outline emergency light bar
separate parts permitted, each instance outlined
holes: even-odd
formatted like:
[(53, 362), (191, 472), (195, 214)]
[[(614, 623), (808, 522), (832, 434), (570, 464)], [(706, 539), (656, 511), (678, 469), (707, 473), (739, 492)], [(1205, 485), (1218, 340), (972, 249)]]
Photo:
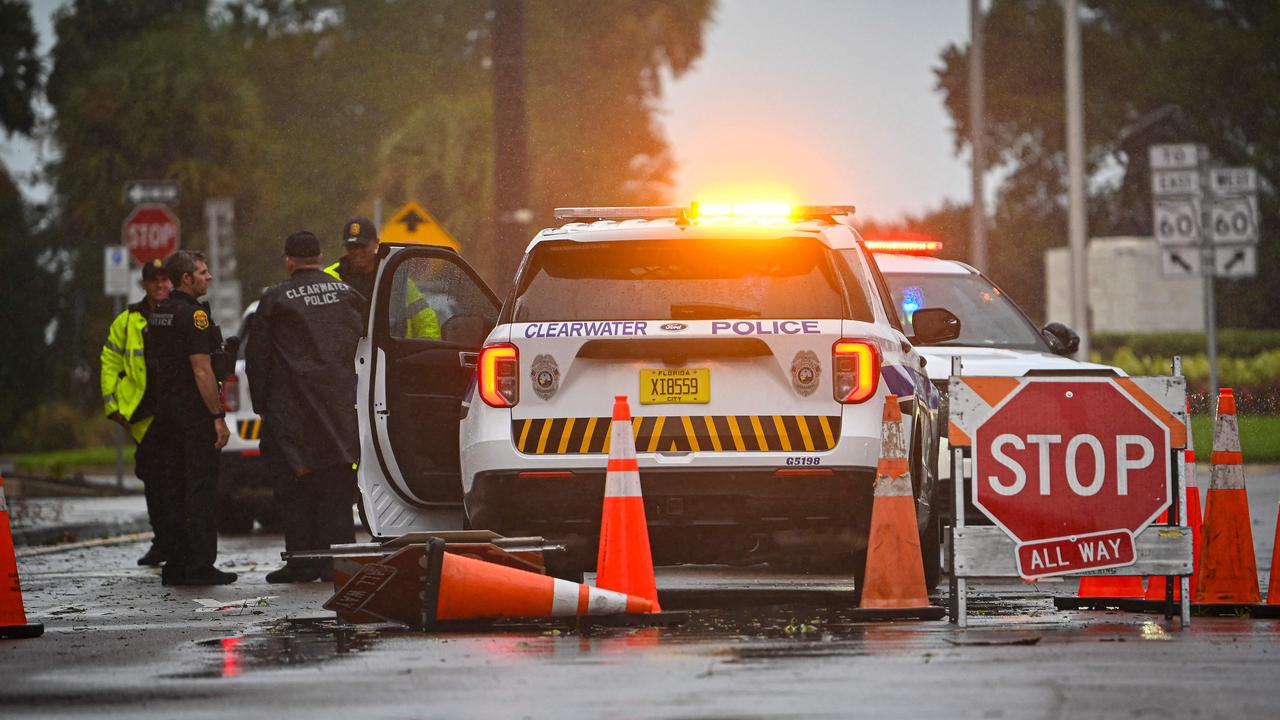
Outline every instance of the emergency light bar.
[(863, 245), (868, 251), (912, 255), (932, 255), (942, 251), (942, 243), (929, 235), (922, 233), (907, 231), (899, 231), (863, 240)]
[(852, 215), (857, 211), (854, 205), (815, 205), (793, 206), (781, 203), (713, 203), (701, 204), (695, 201), (688, 206), (577, 207), (555, 208), (555, 218), (561, 219), (623, 220), (634, 219), (681, 219), (690, 223), (703, 223), (721, 220), (730, 222), (743, 221), (758, 221), (765, 222), (794, 221)]

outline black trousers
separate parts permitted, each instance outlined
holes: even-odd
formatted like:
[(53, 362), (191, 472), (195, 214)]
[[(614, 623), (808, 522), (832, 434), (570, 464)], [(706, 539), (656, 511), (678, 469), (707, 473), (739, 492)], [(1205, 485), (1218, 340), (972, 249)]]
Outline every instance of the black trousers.
[[(282, 508), (285, 519), (286, 551), (328, 549), (332, 544), (351, 543), (355, 540), (352, 510), (356, 482), (354, 469), (348, 464), (327, 467), (284, 481), (282, 496)], [(329, 560), (302, 565), (314, 565), (317, 569), (331, 566)], [(300, 561), (290, 561), (296, 565)]]
[(219, 451), (214, 445), (216, 438), (213, 422), (207, 411), (202, 409), (198, 412), (164, 413), (159, 414), (149, 433), (159, 431), (158, 441), (162, 449), (166, 479), (159, 499), (160, 503), (175, 510), (161, 513), (172, 526), (166, 526), (162, 534), (173, 538), (170, 566), (175, 570), (198, 570), (213, 566), (217, 553), (217, 490)]
[(154, 535), (152, 545), (168, 557), (173, 555), (175, 539), (173, 536), (176, 525), (181, 521), (173, 515), (181, 510), (166, 498), (165, 485), (171, 482), (166, 473), (164, 449), (160, 439), (161, 433), (156, 430), (153, 424), (137, 446), (135, 454), (135, 474), (144, 484), (144, 493), (148, 515)]

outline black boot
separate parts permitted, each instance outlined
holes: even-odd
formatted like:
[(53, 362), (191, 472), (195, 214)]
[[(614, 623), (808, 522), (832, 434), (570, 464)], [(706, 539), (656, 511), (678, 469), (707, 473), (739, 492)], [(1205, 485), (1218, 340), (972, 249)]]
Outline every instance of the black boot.
[(268, 583), (293, 583), (314, 581), (320, 578), (320, 574), (312, 564), (302, 564), (295, 562), (287, 562), (285, 566), (267, 574), (265, 578)]
[(160, 565), (168, 560), (167, 553), (157, 546), (153, 544), (145, 554), (136, 561), (139, 566), (147, 566), (154, 567)]
[(186, 571), (183, 584), (190, 586), (222, 585), (232, 583), (238, 578), (237, 574), (218, 570), (211, 566), (203, 568)]

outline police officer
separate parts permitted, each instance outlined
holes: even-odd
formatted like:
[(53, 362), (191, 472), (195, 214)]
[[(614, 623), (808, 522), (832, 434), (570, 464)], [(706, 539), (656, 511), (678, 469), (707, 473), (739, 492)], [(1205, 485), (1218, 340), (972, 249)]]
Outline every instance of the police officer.
[[(323, 270), (331, 276), (352, 286), (365, 298), (370, 309), (374, 301), (373, 292), (378, 262), (377, 253), (379, 242), (376, 226), (367, 217), (354, 217), (344, 225), (342, 235), (346, 251), (345, 256)], [(406, 311), (403, 337), (437, 339), (441, 338), (440, 326), (437, 314), (430, 306), (427, 299), (412, 279), (408, 279), (405, 286), (403, 303)]]
[(218, 379), (229, 373), (229, 360), (223, 351), (221, 333), (211, 319), (209, 305), (197, 300), (207, 293), (211, 277), (203, 254), (178, 250), (167, 259), (164, 270), (175, 286), (169, 298), (160, 304), (149, 318), (149, 335), (159, 383), (158, 410), (152, 431), (159, 430), (168, 478), (164, 502), (181, 509), (173, 514), (177, 519), (173, 552), (161, 575), (164, 585), (214, 585), (235, 582), (236, 574), (214, 568), (217, 552), (216, 510), (219, 451), (228, 441), (229, 433), (219, 396)]
[(134, 474), (143, 481), (147, 509), (154, 535), (151, 547), (138, 561), (138, 565), (157, 566), (169, 558), (171, 538), (167, 536), (174, 523), (161, 515), (168, 509), (161, 500), (163, 477), (163, 453), (157, 442), (160, 433), (148, 433), (156, 410), (156, 386), (147, 382), (147, 342), (148, 318), (160, 303), (169, 297), (172, 287), (159, 258), (142, 265), (141, 285), (146, 295), (137, 302), (129, 305), (112, 322), (100, 356), (101, 365), (100, 380), (106, 416), (129, 431), (136, 445)]
[[(359, 456), (354, 364), (357, 344), (363, 332), (364, 298), (344, 282), (338, 281), (322, 270), (320, 242), (313, 233), (299, 230), (285, 240), (285, 266), (290, 278), (265, 291), (255, 315), (245, 354), (247, 372), (253, 404), (263, 415), (262, 449), (265, 462), (287, 479), (281, 493), (287, 551), (327, 549), (330, 545), (355, 541), (351, 507), (356, 483), (353, 467)], [(290, 559), (283, 567), (266, 575), (268, 583), (332, 580), (332, 561)]]

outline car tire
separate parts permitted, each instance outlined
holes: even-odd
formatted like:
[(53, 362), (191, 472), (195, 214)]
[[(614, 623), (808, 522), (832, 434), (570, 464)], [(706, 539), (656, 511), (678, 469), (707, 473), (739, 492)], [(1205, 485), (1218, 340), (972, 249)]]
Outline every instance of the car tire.
[(932, 593), (937, 589), (940, 580), (941, 572), (940, 538), (941, 532), (940, 524), (936, 518), (931, 517), (921, 537), (921, 546), (926, 592)]
[(219, 498), (217, 513), (217, 526), (220, 533), (229, 534), (248, 534), (252, 532), (254, 525), (254, 519), (251, 509), (244, 504), (237, 502), (233, 496), (226, 495)]

